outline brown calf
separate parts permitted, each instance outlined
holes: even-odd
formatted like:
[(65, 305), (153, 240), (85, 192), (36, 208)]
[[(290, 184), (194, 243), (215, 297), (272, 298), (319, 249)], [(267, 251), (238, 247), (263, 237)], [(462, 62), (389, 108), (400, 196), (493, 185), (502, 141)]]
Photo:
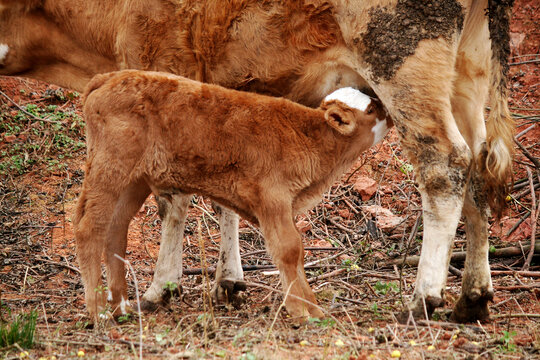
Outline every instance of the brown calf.
[[(125, 256), (127, 230), (129, 222), (151, 192), (171, 201), (173, 194), (197, 193), (207, 196), (232, 209), (261, 227), (268, 249), (280, 272), (284, 290), (292, 294), (286, 298), (286, 306), (292, 317), (322, 317), (303, 271), (303, 249), (301, 239), (292, 217), (316, 204), (325, 190), (344, 171), (349, 168), (361, 153), (383, 137), (392, 123), (380, 103), (352, 88), (340, 89), (326, 97), (316, 110), (287, 100), (231, 90), (164, 73), (129, 70), (97, 76), (88, 85), (84, 108), (87, 124), (88, 159), (86, 176), (74, 219), (78, 258), (85, 287), (86, 302), (90, 314), (95, 317), (103, 310), (104, 300), (98, 291), (100, 280), (100, 255), (105, 250), (109, 286), (116, 291), (115, 284), (125, 284), (123, 267), (114, 258), (114, 254)], [(126, 287), (120, 287), (121, 293), (112, 293), (112, 299), (123, 299), (114, 305), (117, 313), (125, 311)]]

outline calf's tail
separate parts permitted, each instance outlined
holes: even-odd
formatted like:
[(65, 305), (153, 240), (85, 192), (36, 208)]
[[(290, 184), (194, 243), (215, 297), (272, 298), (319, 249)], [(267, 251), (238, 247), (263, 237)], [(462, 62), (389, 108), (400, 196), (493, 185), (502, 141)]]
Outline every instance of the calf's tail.
[(86, 101), (87, 97), (95, 90), (99, 88), (108, 80), (116, 74), (115, 72), (111, 72), (109, 73), (99, 74), (93, 77), (86, 86), (84, 91), (83, 94), (83, 101)]

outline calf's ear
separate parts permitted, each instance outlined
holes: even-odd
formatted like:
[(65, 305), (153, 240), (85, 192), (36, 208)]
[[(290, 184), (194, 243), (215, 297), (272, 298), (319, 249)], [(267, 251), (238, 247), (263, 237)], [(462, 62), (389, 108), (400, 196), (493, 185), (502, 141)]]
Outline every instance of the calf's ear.
[(350, 135), (354, 130), (356, 126), (356, 120), (352, 112), (339, 105), (339, 104), (334, 103), (332, 104), (328, 104), (325, 108), (324, 116), (328, 124), (340, 133), (344, 135)]

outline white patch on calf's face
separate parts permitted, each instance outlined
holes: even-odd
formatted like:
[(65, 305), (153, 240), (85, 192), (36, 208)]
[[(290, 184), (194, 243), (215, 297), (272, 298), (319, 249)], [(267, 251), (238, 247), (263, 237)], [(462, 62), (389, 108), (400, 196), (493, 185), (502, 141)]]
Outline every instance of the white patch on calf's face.
[(357, 90), (350, 87), (346, 87), (337, 90), (325, 97), (324, 101), (337, 100), (342, 102), (348, 106), (359, 110), (364, 112), (367, 108), (371, 102), (371, 98), (367, 95)]
[(389, 130), (386, 119), (380, 120), (377, 117), (376, 122), (377, 123), (373, 126), (372, 131), (374, 135), (374, 140), (372, 146), (380, 142), (384, 138), (388, 131)]
[(6, 57), (9, 50), (9, 46), (6, 44), (2, 44), (4, 43), (0, 44), (0, 64), (4, 64), (3, 63)]

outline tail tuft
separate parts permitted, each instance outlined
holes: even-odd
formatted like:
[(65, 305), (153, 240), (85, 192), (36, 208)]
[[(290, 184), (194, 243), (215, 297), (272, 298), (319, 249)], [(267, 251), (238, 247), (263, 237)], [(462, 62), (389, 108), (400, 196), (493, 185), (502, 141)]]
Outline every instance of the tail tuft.
[(514, 153), (514, 146), (513, 141), (515, 125), (509, 111), (507, 100), (508, 96), (507, 83), (509, 47), (509, 24), (513, 0), (488, 0), (488, 16), (492, 55), (491, 59), (490, 94), (491, 109), (487, 123), (487, 149), (480, 161), (479, 167), (483, 173), (489, 198), (489, 205), (496, 216), (500, 217), (506, 205), (506, 197), (508, 193), (508, 180), (512, 174), (512, 161)]

